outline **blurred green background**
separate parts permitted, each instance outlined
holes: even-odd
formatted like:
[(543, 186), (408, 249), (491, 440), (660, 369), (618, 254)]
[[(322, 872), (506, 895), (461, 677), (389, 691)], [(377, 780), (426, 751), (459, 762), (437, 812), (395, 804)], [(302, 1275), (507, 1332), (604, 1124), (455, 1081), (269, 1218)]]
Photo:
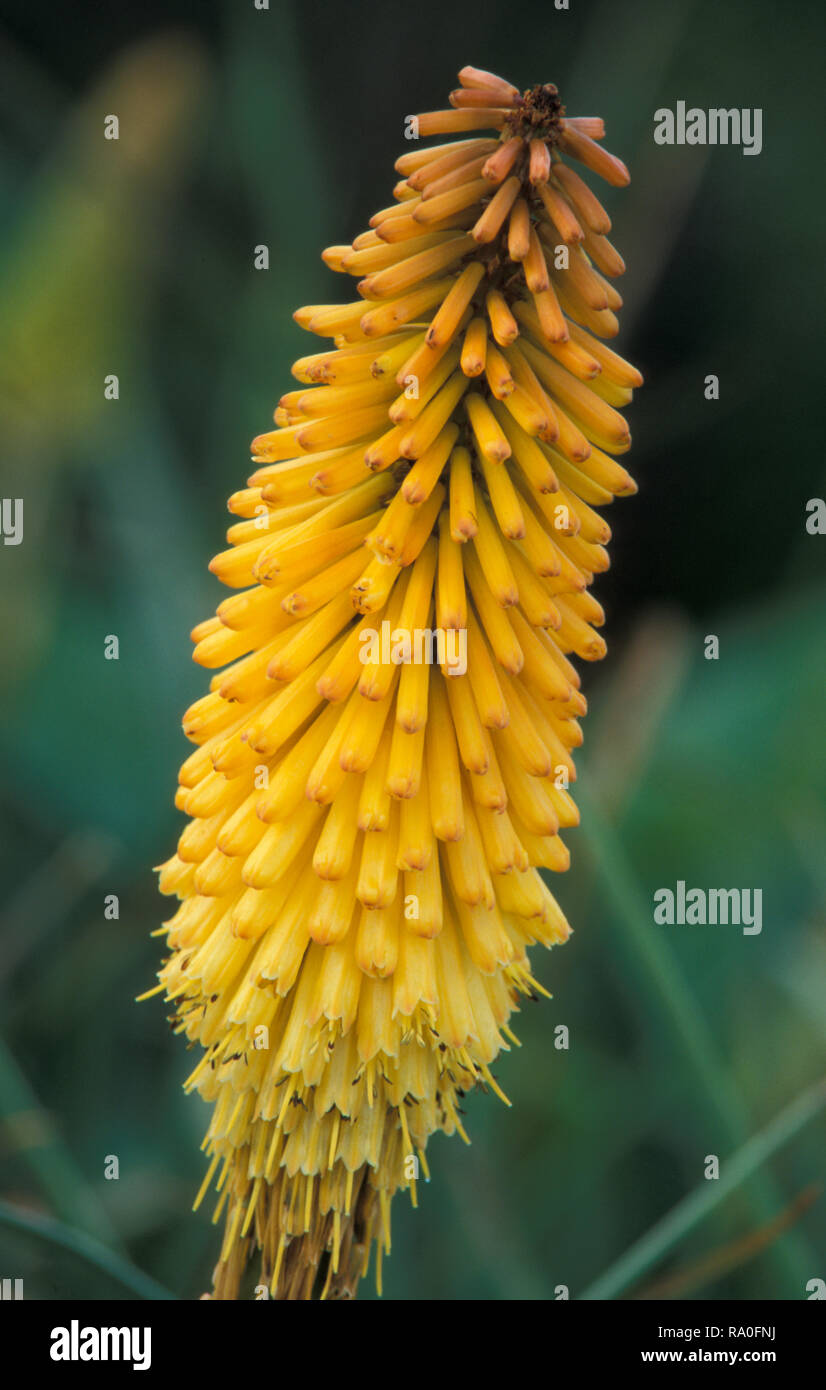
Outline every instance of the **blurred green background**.
[[(131, 1003), (153, 980), (162, 944), (148, 935), (168, 913), (149, 868), (172, 852), (181, 821), (171, 805), (178, 765), (187, 752), (179, 717), (206, 684), (190, 659), (188, 633), (220, 597), (205, 565), (223, 541), (225, 499), (248, 475), (248, 440), (266, 425), (307, 338), (290, 319), (295, 306), (344, 296), (318, 257), (323, 246), (351, 239), (389, 198), (406, 113), (442, 106), (462, 64), (494, 68), (521, 86), (556, 80), (572, 114), (604, 115), (609, 147), (631, 165), (631, 188), (605, 195), (628, 267), (620, 348), (647, 376), (630, 413), (639, 496), (612, 507), (613, 566), (597, 588), (608, 613), (609, 660), (585, 674), (590, 706), (580, 782), (583, 827), (570, 835), (573, 869), (553, 885), (576, 931), (568, 947), (535, 963), (554, 1000), (525, 1008), (515, 1024), (524, 1046), (496, 1071), (514, 1110), (482, 1095), (467, 1101), (471, 1147), (436, 1137), (418, 1214), (398, 1199), (384, 1294), (394, 1299), (549, 1299), (564, 1284), (572, 1296), (802, 1299), (807, 1281), (826, 1277), (823, 1102), (824, 1042), (826, 539), (806, 533), (806, 501), (826, 490), (822, 452), (822, 5), (579, 0), (560, 12), (548, 1), (274, 2), (268, 13), (243, 0), (51, 7), (6, 0), (0, 50), (0, 322), (2, 326), (2, 496), (25, 499), (25, 542), (0, 548), (2, 855), (0, 938), (0, 1276), (24, 1278), (26, 1298), (196, 1296), (208, 1287), (218, 1239), (206, 1215), (188, 1210), (201, 1177), (206, 1108), (179, 1090), (194, 1061), (167, 1028), (163, 1002)], [(691, 885), (763, 888), (763, 932), (653, 925), (652, 893), (683, 878)], [(687, 104), (764, 109), (764, 151), (654, 146), (653, 110)], [(714, 1153), (733, 1190), (703, 1180), (704, 1156)], [(270, 272), (253, 270), (253, 246), (270, 245)], [(120, 141), (102, 139), (106, 114), (120, 115)], [(119, 374), (120, 401), (104, 401), (103, 377)], [(706, 374), (720, 375), (720, 401), (703, 399)], [(119, 635), (120, 661), (103, 660), (105, 635)], [(703, 659), (704, 636), (720, 636), (720, 660)], [(104, 920), (104, 896), (119, 895), (120, 920)], [(570, 1050), (554, 1049), (556, 1025), (570, 1028)], [(106, 1155), (119, 1157), (119, 1180), (104, 1179)], [(747, 1144), (780, 1117), (762, 1149)], [(655, 1225), (681, 1202), (672, 1229)]]

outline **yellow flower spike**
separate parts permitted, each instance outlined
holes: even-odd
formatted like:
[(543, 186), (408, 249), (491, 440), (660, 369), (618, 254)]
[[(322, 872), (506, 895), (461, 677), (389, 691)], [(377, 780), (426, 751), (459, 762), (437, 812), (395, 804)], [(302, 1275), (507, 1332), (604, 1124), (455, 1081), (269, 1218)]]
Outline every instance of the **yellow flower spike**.
[[(410, 450), (417, 449), (416, 454), (410, 453), (409, 457), (415, 457), (417, 461), (410, 469), (400, 488), (400, 494), (410, 507), (417, 507), (428, 499), (436, 486), (451, 450), (458, 436), (458, 427), (452, 422), (445, 425), (426, 448), (420, 449), (423, 438), (433, 433), (434, 423), (431, 419), (426, 425), (422, 423), (422, 433), (416, 438), (412, 432), (407, 438), (407, 446)], [(457, 396), (460, 387), (465, 384), (459, 372), (451, 380), (449, 397), (440, 405), (438, 419), (442, 418), (445, 410)]]
[(484, 267), (478, 262), (472, 262), (464, 268), (451, 290), (445, 298), (427, 330), (425, 341), (430, 348), (438, 348), (451, 340), (456, 332), (466, 309), (470, 304), (477, 289), (484, 275)]
[(360, 868), (356, 889), (356, 897), (366, 908), (380, 908), (392, 906), (396, 897), (398, 870), (396, 864), (398, 837), (398, 803), (391, 799), (387, 828), (366, 834), (364, 838)]
[[(448, 423), (457, 404), (467, 389), (468, 381), (461, 372), (455, 372), (404, 434), (399, 444), (399, 452), (404, 459), (420, 459), (438, 442), (440, 448), (451, 429)], [(429, 494), (429, 488), (416, 500), (421, 500)]]
[(484, 318), (477, 317), (472, 319), (467, 328), (462, 347), (460, 365), (465, 375), (469, 377), (479, 376), (485, 368), (487, 345), (487, 330)]
[(453, 450), (450, 467), (450, 530), (453, 541), (461, 544), (473, 538), (477, 530), (471, 456), (468, 449), (461, 446)]
[(546, 181), (539, 184), (538, 192), (545, 210), (553, 225), (554, 231), (563, 242), (570, 244), (582, 242), (585, 234), (568, 201), (559, 190)]
[[(422, 330), (411, 334), (406, 333), (397, 335), (397, 341), (384, 349), (370, 364), (370, 373), (374, 377), (394, 376), (415, 350), (421, 347), (424, 341), (424, 334)], [(391, 340), (385, 339), (385, 343)]]
[(504, 535), (510, 540), (519, 540), (525, 536), (526, 528), (524, 516), (512, 482), (507, 470), (491, 463), (482, 455), (480, 461), (484, 480), (497, 522)]
[(393, 726), (388, 722), (384, 727), (376, 755), (370, 767), (362, 779), (361, 792), (358, 803), (358, 812), (357, 821), (359, 829), (366, 832), (383, 831), (388, 828), (390, 813), (390, 795), (386, 788), (387, 773), (393, 734)]
[(510, 305), (501, 292), (495, 289), (489, 289), (485, 299), (485, 304), (494, 338), (499, 345), (503, 346), (515, 340), (519, 333), (519, 328)]
[[(368, 700), (380, 701), (387, 695), (398, 674), (396, 664), (387, 660), (380, 642), (374, 640), (372, 629), (366, 628), (359, 655), (363, 669), (358, 684), (358, 693)], [(400, 578), (399, 582), (395, 585), (384, 616), (389, 632), (393, 633), (399, 624), (413, 571), (407, 571)]]
[(359, 327), (366, 338), (378, 338), (390, 332), (395, 328), (415, 320), (441, 302), (452, 284), (451, 280), (445, 278), (424, 285), (417, 289), (412, 289), (401, 297), (379, 302), (366, 312), (362, 312), (359, 318)]
[[(393, 204), (386, 208), (381, 209), (370, 218), (369, 225), (374, 228), (377, 228), (388, 222), (395, 220), (399, 220), (410, 214), (414, 209), (411, 203), (406, 206), (397, 204)], [(411, 201), (415, 203), (421, 200), (415, 199)]]
[[(300, 382), (307, 384), (341, 385), (365, 380), (365, 359), (369, 362), (372, 356), (388, 347), (399, 347), (413, 339), (415, 333), (409, 330), (406, 334), (392, 335), (381, 343), (359, 344), (309, 355), (296, 360), (291, 369), (292, 375)], [(388, 255), (395, 256), (396, 252), (391, 249)], [(389, 248), (383, 248), (387, 255)]]
[[(516, 497), (518, 505), (520, 495), (523, 502), (519, 512), (522, 523), (521, 553), (533, 571), (542, 578), (559, 576), (562, 569), (562, 562), (557, 545), (537, 515), (532, 498), (520, 485), (521, 480), (517, 479)], [(554, 500), (548, 505), (546, 493), (541, 502), (541, 508), (559, 531), (565, 522), (564, 514), (564, 504), (560, 505), (558, 492), (551, 495)], [(571, 509), (568, 519), (569, 527), (576, 525), (576, 513)]]
[(482, 168), (483, 177), (487, 178), (492, 184), (499, 184), (507, 176), (524, 147), (522, 139), (518, 137), (514, 137), (499, 145), (489, 156)]
[(445, 497), (445, 488), (443, 483), (439, 482), (422, 505), (417, 508), (417, 516), (408, 533), (401, 559), (401, 565), (406, 566), (414, 562), (426, 544), (431, 534)]
[[(362, 613), (379, 612), (388, 599), (399, 573), (399, 566), (392, 561), (377, 556), (366, 568), (361, 578), (353, 587), (351, 591), (354, 609)], [(406, 547), (415, 524), (408, 529), (406, 545), (402, 552), (402, 559), (407, 552)]]
[(512, 207), (521, 187), (520, 180), (512, 175), (504, 182), (491, 199), (484, 211), (472, 228), (472, 236), (478, 244), (483, 245), (493, 241), (501, 229)]
[(529, 175), (530, 183), (534, 186), (544, 185), (550, 174), (551, 163), (549, 150), (545, 141), (541, 139), (534, 139), (529, 142)]
[(510, 457), (511, 449), (488, 404), (482, 396), (475, 392), (468, 394), (465, 403), (474, 438), (479, 451), (494, 463), (500, 463)]
[(557, 363), (527, 342), (521, 348), (522, 359), (532, 368), (545, 389), (553, 395), (571, 415), (580, 420), (583, 429), (589, 439), (603, 448), (617, 452), (623, 451), (630, 446), (630, 436), (627, 423), (618, 412), (594, 395), (594, 391), (578, 380)]
[(507, 809), (507, 794), (497, 761), (493, 742), (487, 731), (483, 729), (482, 736), (488, 765), (485, 772), (473, 775), (469, 780), (469, 790), (475, 805), (500, 813)]
[(516, 384), (512, 376), (506, 359), (498, 349), (491, 345), (487, 348), (485, 363), (485, 376), (491, 392), (496, 399), (502, 400), (514, 390)]
[(433, 228), (438, 226), (441, 222), (469, 209), (478, 210), (481, 198), (490, 193), (490, 185), (483, 179), (479, 178), (467, 182), (458, 187), (427, 200), (422, 198), (411, 214), (413, 223), (421, 230), (429, 226)]
[(365, 772), (370, 766), (377, 753), (383, 729), (395, 695), (398, 668), (394, 667), (392, 677), (388, 685), (387, 693), (379, 700), (367, 700), (357, 691), (353, 696), (354, 710), (340, 748), (339, 761), (341, 768), (346, 772)]
[(472, 543), (479, 560), (486, 583), (498, 604), (503, 607), (515, 606), (519, 601), (519, 592), (511, 565), (510, 556), (503, 543), (500, 533), (491, 516), (477, 485), (476, 496), (477, 533)]
[[(427, 862), (422, 864), (420, 869), (406, 871), (404, 883), (406, 906), (413, 910), (406, 912), (406, 925), (410, 931), (428, 938), (435, 937), (441, 931), (443, 924), (443, 884), (438, 851), (433, 845)], [(413, 802), (402, 803), (402, 817), (405, 807)]]
[(491, 105), (474, 109), (429, 112), (420, 114), (417, 119), (419, 136), (423, 138), (431, 135), (494, 128), (499, 129), (504, 125), (505, 113), (494, 102), (491, 93)]
[(410, 187), (418, 191), (448, 173), (480, 155), (489, 156), (500, 148), (498, 140), (481, 138), (462, 141), (456, 141), (444, 146), (433, 147), (401, 156), (396, 162), (396, 170), (407, 175), (407, 181)]
[(353, 275), (359, 273), (368, 276), (394, 266), (414, 255), (439, 246), (453, 238), (453, 233), (424, 233), (416, 242), (402, 246), (384, 243), (373, 233), (369, 234), (376, 237), (374, 243), (357, 249), (355, 241), (352, 247), (346, 248), (346, 254), (342, 259), (342, 269)]
[(439, 519), (438, 573), (436, 597), (436, 612), (439, 629), (466, 630), (468, 623), (468, 612), (462, 564), (461, 550), (451, 538), (449, 513), (443, 510)]
[(486, 161), (487, 155), (483, 154), (467, 161), (438, 177), (428, 181), (422, 190), (422, 202), (450, 191), (479, 178), (482, 174), (482, 168)]
[(389, 219), (381, 224), (377, 230), (378, 239), (387, 244), (401, 243), (417, 239), (428, 232), (468, 230), (473, 224), (478, 214), (478, 204), (459, 212), (428, 222), (415, 219), (411, 212), (412, 203), (407, 203), (401, 206), (405, 215)]
[[(393, 1193), (428, 1177), (426, 1142), (437, 1129), (468, 1139), (459, 1116), (462, 1095), (480, 1085), (508, 1103), (489, 1067), (516, 1039), (508, 1024), (522, 994), (544, 993), (531, 974), (528, 947), (564, 943), (571, 929), (541, 874), (567, 870), (571, 856), (559, 833), (579, 823), (573, 796), (557, 784), (560, 768), (572, 785), (586, 704), (573, 660), (602, 657), (604, 612), (588, 588), (608, 564), (609, 529), (598, 509), (636, 488), (617, 458), (631, 443), (621, 412), (642, 376), (609, 346), (622, 300), (612, 281), (624, 271), (605, 210), (571, 160), (618, 186), (628, 181), (626, 166), (603, 148), (598, 118), (568, 118), (552, 84), (522, 92), (497, 75), (465, 67), (447, 110), (418, 116), (418, 138), (447, 137), (402, 154), (393, 199), (349, 245), (326, 248), (325, 265), (356, 282), (359, 299), (298, 309), (295, 322), (328, 342), (293, 364), (298, 387), (280, 397), (272, 428), (253, 440), (253, 474), (228, 502), (234, 520), (210, 569), (233, 593), (192, 633), (195, 661), (214, 672), (207, 693), (186, 712), (183, 730), (197, 747), (182, 765), (175, 805), (190, 818), (158, 884), (181, 904), (162, 929), (169, 953), (157, 985), (175, 1010), (174, 1028), (204, 1051), (187, 1084), (212, 1105), (201, 1199), (214, 1181), (223, 1225), (213, 1297), (238, 1298), (248, 1261), (257, 1250), (261, 1282), (279, 1300), (353, 1297), (374, 1253), (379, 1289)], [(567, 269), (554, 256), (560, 242), (568, 246)]]
[(552, 169), (553, 177), (552, 190), (563, 192), (569, 203), (583, 225), (587, 226), (595, 233), (605, 235), (611, 230), (611, 222), (610, 218), (592, 191), (576, 172), (561, 161), (557, 161)]
[(498, 99), (491, 104), (496, 105), (500, 103), (511, 106), (519, 97), (519, 89), (494, 73), (467, 65), (458, 74), (458, 78), (462, 87), (476, 93), (486, 92)]
[(510, 717), (508, 706), (505, 700), (495, 663), (491, 656), (482, 630), (471, 607), (468, 612), (468, 676), (480, 719), (485, 729), (506, 727)]
[(571, 123), (565, 123), (566, 127), (561, 136), (560, 141), (563, 151), (585, 164), (609, 183), (619, 187), (630, 183), (630, 177), (626, 166), (617, 158), (606, 151), (585, 133), (572, 127)]
[[(549, 287), (534, 295), (533, 302), (540, 326), (542, 334), (553, 342), (564, 342), (569, 335), (568, 321), (564, 317), (560, 303), (561, 289), (560, 296), (556, 294), (553, 287)], [(578, 312), (577, 317), (583, 318), (587, 317), (592, 324), (596, 319), (596, 315), (588, 315), (588, 311), (583, 309)], [(574, 305), (574, 309), (579, 309), (579, 305)]]
[(357, 877), (354, 866), (343, 879), (322, 882), (317, 892), (313, 906), (309, 914), (307, 926), (310, 937), (319, 944), (326, 945), (343, 940), (349, 931), (355, 910), (355, 890)]
[(406, 180), (402, 179), (394, 186), (393, 195), (398, 199), (404, 201), (416, 196), (415, 190), (412, 190)]
[(430, 248), (402, 257), (401, 251), (395, 264), (371, 275), (359, 284), (359, 291), (369, 298), (380, 298), (397, 294), (449, 267), (463, 258), (472, 245), (472, 238), (467, 235), (457, 235)]
[(349, 776), (334, 799), (314, 851), (312, 865), (314, 873), (321, 879), (335, 880), (344, 877), (352, 863), (358, 828), (357, 818), (363, 780), (357, 776)]
[[(405, 358), (396, 375), (397, 386), (404, 388), (415, 401), (417, 391), (420, 393), (434, 371), (439, 365), (446, 352), (453, 346), (453, 338), (447, 338), (440, 346), (432, 346), (426, 341), (426, 337), (423, 333), (418, 340), (413, 351)], [(463, 332), (471, 317), (471, 311), (469, 307), (461, 317), (457, 332)]]
[(548, 451), (542, 449), (539, 443), (520, 426), (509, 411), (505, 410), (499, 402), (493, 401), (491, 405), (496, 419), (502, 429), (511, 450), (516, 467), (536, 492), (545, 493), (552, 493), (558, 490), (559, 485), (555, 470), (550, 461)]
[(502, 351), (514, 379), (514, 390), (507, 395), (517, 392), (516, 397), (507, 408), (508, 413), (523, 420), (526, 433), (540, 438), (547, 443), (556, 443), (560, 433), (559, 412), (551, 402), (536, 374), (528, 364), (517, 343)]
[[(523, 658), (520, 646), (514, 635), (506, 609), (514, 606), (500, 603), (491, 588), (474, 547), (467, 547), (463, 557), (464, 571), (478, 617), (498, 663), (514, 674), (521, 670)], [(519, 562), (527, 569), (518, 551), (514, 550), (510, 555), (514, 566)], [(511, 593), (516, 591), (512, 568), (509, 572), (512, 583)], [(520, 595), (519, 600), (524, 612), (524, 595)]]
[[(581, 295), (574, 290), (570, 281), (557, 278), (547, 296), (552, 296), (554, 302), (549, 310), (550, 299), (546, 297), (541, 307), (539, 303), (540, 296), (534, 299), (541, 321), (544, 313), (546, 323), (550, 324), (556, 321), (556, 315), (567, 315), (567, 320), (574, 320), (588, 331), (600, 338), (614, 338), (619, 330), (619, 323), (615, 314), (609, 309), (596, 310), (587, 305)], [(565, 334), (562, 330), (547, 335), (560, 341), (564, 340)], [(567, 321), (563, 319), (563, 327)], [(543, 324), (543, 332), (547, 330)]]
[[(528, 251), (522, 262), (523, 273), (527, 287), (533, 296), (537, 296), (549, 290), (550, 282), (548, 268), (542, 243), (535, 230), (531, 227), (528, 239)], [(603, 303), (595, 307), (607, 307)]]
[(486, 773), (489, 765), (489, 759), (483, 727), (473, 695), (471, 683), (466, 675), (448, 678), (446, 683), (451, 719), (456, 730), (457, 740), (461, 762), (469, 772), (478, 775)]
[(448, 841), (461, 839), (464, 833), (464, 820), (462, 804), (461, 780), (456, 730), (452, 722), (444, 680), (435, 672), (431, 681), (432, 735), (426, 742), (425, 748), (431, 819), (435, 836), (440, 840)]
[(460, 348), (455, 344), (440, 356), (425, 344), (421, 351), (423, 359), (426, 352), (428, 360), (419, 363), (423, 369), (418, 372), (405, 369), (405, 391), (393, 401), (388, 410), (389, 418), (399, 425), (415, 420), (454, 373), (460, 364)]
[(512, 261), (524, 262), (530, 250), (530, 210), (526, 199), (519, 197), (515, 202), (509, 219), (508, 242), (508, 254)]
[(403, 800), (400, 809), (399, 839), (397, 854), (397, 868), (408, 871), (425, 870), (432, 863), (435, 837), (430, 815), (426, 781), (426, 764), (421, 768), (419, 794), (415, 797)]

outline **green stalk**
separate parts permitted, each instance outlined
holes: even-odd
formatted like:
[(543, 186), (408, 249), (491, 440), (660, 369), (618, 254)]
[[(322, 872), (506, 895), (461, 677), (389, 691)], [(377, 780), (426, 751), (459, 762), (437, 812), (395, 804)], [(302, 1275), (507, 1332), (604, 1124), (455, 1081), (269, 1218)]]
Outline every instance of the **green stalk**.
[[(581, 810), (586, 843), (623, 930), (619, 940), (645, 984), (648, 997), (656, 1001), (677, 1051), (684, 1057), (693, 1078), (698, 1104), (705, 1110), (715, 1130), (714, 1142), (737, 1149), (747, 1141), (752, 1125), (741, 1098), (727, 1076), (706, 1019), (680, 971), (663, 934), (653, 929), (650, 912), (644, 903), (620, 841), (591, 798), (585, 777), (577, 782), (576, 797)], [(799, 1284), (805, 1246), (798, 1235), (792, 1231), (772, 1248), (771, 1257), (790, 1284)], [(753, 1206), (763, 1221), (775, 1216), (782, 1201), (766, 1175), (758, 1175), (752, 1191)]]
[[(761, 1131), (755, 1135), (730, 1159), (722, 1163), (719, 1179), (706, 1181), (682, 1200), (624, 1253), (621, 1257), (579, 1296), (584, 1300), (612, 1300), (655, 1264), (692, 1229), (799, 1132), (826, 1107), (826, 1076), (795, 1099)], [(801, 1285), (800, 1298), (805, 1293)]]
[(156, 1301), (173, 1299), (174, 1295), (127, 1260), (109, 1249), (97, 1240), (50, 1217), (18, 1208), (0, 1199), (0, 1223), (25, 1232), (68, 1251), (110, 1277), (139, 1298)]
[[(62, 1220), (116, 1247), (121, 1243), (105, 1210), (66, 1147), (5, 1042), (0, 1037), (0, 1119), (12, 1141), (12, 1152), (18, 1152), (36, 1177), (44, 1195)], [(18, 1145), (14, 1144), (16, 1130), (20, 1136)], [(30, 1138), (21, 1134), (24, 1129), (30, 1130)]]

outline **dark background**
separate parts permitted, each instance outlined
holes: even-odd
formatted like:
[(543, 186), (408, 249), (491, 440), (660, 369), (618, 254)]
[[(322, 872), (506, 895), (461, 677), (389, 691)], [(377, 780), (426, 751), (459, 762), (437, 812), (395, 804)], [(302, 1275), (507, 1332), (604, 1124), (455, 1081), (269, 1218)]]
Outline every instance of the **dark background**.
[[(313, 348), (290, 317), (296, 306), (345, 296), (318, 256), (324, 245), (350, 240), (389, 199), (406, 113), (441, 107), (465, 62), (494, 69), (522, 87), (555, 80), (571, 113), (605, 117), (609, 147), (631, 166), (632, 186), (604, 194), (627, 265), (619, 347), (647, 377), (630, 411), (639, 495), (611, 507), (613, 567), (597, 588), (608, 615), (609, 659), (585, 675), (590, 704), (571, 872), (554, 887), (576, 931), (567, 949), (535, 962), (554, 997), (516, 1020), (524, 1048), (497, 1069), (514, 1110), (482, 1096), (468, 1101), (471, 1148), (437, 1137), (418, 1214), (398, 1202), (384, 1292), (391, 1298), (547, 1299), (560, 1284), (609, 1296), (802, 1299), (808, 1279), (826, 1277), (823, 1099), (804, 1095), (824, 1072), (826, 539), (806, 533), (806, 500), (823, 494), (823, 8), (815, 3), (572, 0), (567, 13), (542, 0), (519, 3), (278, 3), (258, 13), (251, 2), (38, 6), (5, 0), (0, 47), (0, 299), (3, 496), (25, 499), (25, 542), (0, 549), (0, 757), (3, 766), (0, 945), (0, 1276), (24, 1277), (26, 1297), (116, 1298), (143, 1291), (136, 1268), (182, 1298), (205, 1290), (218, 1245), (207, 1215), (188, 1212), (201, 1176), (205, 1107), (179, 1090), (194, 1061), (165, 1027), (162, 1002), (131, 1003), (152, 981), (162, 947), (148, 935), (168, 913), (149, 868), (172, 852), (181, 821), (172, 806), (177, 766), (187, 753), (179, 716), (207, 683), (189, 659), (188, 631), (220, 598), (205, 565), (223, 541), (225, 499), (248, 475), (248, 439), (266, 427), (295, 357)], [(763, 888), (764, 932), (653, 925), (652, 894), (682, 878), (691, 886)], [(654, 145), (653, 111), (681, 99), (690, 105), (763, 108), (763, 151)], [(759, 1169), (704, 1215), (689, 1204), (673, 1232), (650, 1243), (638, 1272), (616, 1262), (680, 1200), (710, 1198), (704, 1156), (729, 1160), (779, 1115)], [(103, 141), (103, 116), (119, 114), (121, 140)], [(120, 401), (103, 401), (103, 376), (120, 375)], [(253, 270), (253, 246), (270, 246), (270, 272)], [(720, 375), (720, 401), (704, 400), (706, 374)], [(104, 921), (103, 898), (119, 895), (120, 920)], [(720, 636), (720, 660), (703, 659), (705, 635)], [(106, 635), (119, 636), (120, 661), (102, 659)], [(570, 1051), (553, 1048), (557, 1024), (570, 1028)], [(106, 1155), (119, 1157), (119, 1180), (104, 1180)]]

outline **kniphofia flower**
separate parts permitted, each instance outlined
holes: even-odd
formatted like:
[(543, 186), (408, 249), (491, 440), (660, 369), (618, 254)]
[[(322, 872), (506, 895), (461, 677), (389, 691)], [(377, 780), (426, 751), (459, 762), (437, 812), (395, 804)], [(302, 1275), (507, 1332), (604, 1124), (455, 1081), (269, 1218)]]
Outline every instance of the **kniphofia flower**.
[[(628, 182), (626, 166), (602, 147), (602, 120), (567, 117), (553, 85), (524, 92), (488, 73), (466, 67), (448, 110), (418, 116), (418, 142), (398, 160), (394, 200), (353, 243), (323, 253), (329, 268), (357, 278), (357, 299), (298, 310), (298, 324), (329, 342), (292, 367), (300, 386), (281, 397), (273, 429), (252, 442), (256, 472), (228, 503), (237, 520), (210, 568), (233, 592), (193, 634), (196, 661), (217, 674), (183, 721), (195, 750), (182, 767), (176, 805), (191, 818), (160, 878), (161, 890), (182, 900), (165, 929), (170, 953), (159, 975), (178, 1030), (204, 1050), (189, 1082), (212, 1106), (203, 1194), (215, 1179), (226, 1227), (213, 1285), (216, 1298), (236, 1298), (251, 1253), (260, 1251), (259, 1282), (280, 1299), (353, 1296), (372, 1255), (390, 1249), (390, 1198), (427, 1174), (426, 1141), (437, 1130), (464, 1135), (461, 1096), (477, 1087), (503, 1095), (490, 1068), (515, 1039), (509, 1024), (520, 995), (536, 993), (527, 948), (564, 942), (570, 928), (542, 873), (566, 870), (570, 854), (559, 833), (579, 820), (569, 789), (586, 706), (573, 660), (603, 657), (602, 610), (588, 588), (608, 564), (609, 527), (597, 510), (636, 486), (617, 460), (631, 442), (621, 413), (641, 375), (604, 343), (618, 332), (620, 256), (607, 238), (611, 221), (575, 163), (619, 186)], [(408, 660), (405, 633), (467, 634), (467, 670), (436, 645), (436, 662)], [(369, 634), (382, 631), (403, 644), (391, 660)], [(434, 135), (461, 137), (438, 145), (418, 143)]]

